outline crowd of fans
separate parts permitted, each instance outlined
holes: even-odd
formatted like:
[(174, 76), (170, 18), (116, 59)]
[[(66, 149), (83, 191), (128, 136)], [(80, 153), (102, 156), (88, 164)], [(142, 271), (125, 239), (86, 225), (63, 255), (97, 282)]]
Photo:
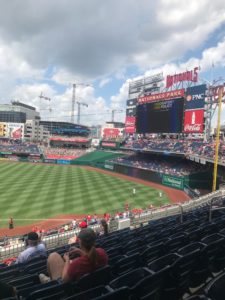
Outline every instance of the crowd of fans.
[(0, 152), (20, 153), (21, 153), (37, 155), (40, 155), (40, 151), (37, 145), (32, 143), (24, 142), (20, 141), (22, 140), (6, 139), (0, 139)]
[(170, 160), (165, 159), (167, 158), (150, 155), (146, 155), (142, 154), (143, 155), (133, 155), (124, 157), (120, 157), (112, 160), (110, 160), (116, 163), (144, 169), (155, 171), (160, 173), (178, 176), (183, 176), (201, 172), (202, 171), (206, 171), (207, 167), (204, 165), (198, 164), (191, 161), (186, 160), (178, 158), (174, 158), (170, 157)]
[(42, 146), (41, 148), (42, 152), (43, 153), (45, 157), (58, 156), (62, 157), (66, 156), (70, 156), (76, 158), (81, 156), (85, 154), (86, 152), (86, 150), (84, 149), (75, 149), (59, 147), (46, 147)]
[[(200, 140), (182, 140), (166, 139), (162, 140), (158, 139), (154, 139), (140, 138), (137, 141), (131, 138), (126, 141), (124, 148), (132, 149), (149, 151), (153, 151), (160, 152), (158, 151), (166, 152), (170, 152), (182, 154), (197, 155), (208, 158), (213, 159), (215, 152), (215, 141), (207, 142)], [(219, 148), (219, 159), (225, 162), (225, 143), (221, 140)]]

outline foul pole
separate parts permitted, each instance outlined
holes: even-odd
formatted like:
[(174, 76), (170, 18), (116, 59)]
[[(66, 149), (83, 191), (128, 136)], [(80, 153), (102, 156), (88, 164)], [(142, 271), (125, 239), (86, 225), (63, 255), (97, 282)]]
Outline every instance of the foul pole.
[(212, 190), (213, 192), (216, 191), (217, 179), (218, 160), (219, 149), (220, 139), (220, 125), (221, 113), (222, 105), (223, 91), (223, 87), (222, 85), (219, 89), (218, 107), (217, 127), (216, 135), (215, 152), (214, 164), (213, 181), (213, 185)]

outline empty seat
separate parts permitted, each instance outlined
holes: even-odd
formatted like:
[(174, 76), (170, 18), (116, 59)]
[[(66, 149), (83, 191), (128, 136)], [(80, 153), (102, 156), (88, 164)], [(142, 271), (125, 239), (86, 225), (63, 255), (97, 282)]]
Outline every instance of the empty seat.
[(104, 295), (110, 292), (109, 291), (105, 286), (98, 286), (96, 287), (83, 292), (75, 294), (65, 299), (66, 300), (83, 300), (96, 299), (96, 297), (99, 297)]
[(221, 235), (216, 233), (217, 234), (213, 234), (206, 237), (201, 240), (202, 243), (206, 244), (205, 250), (207, 254), (210, 271), (213, 273), (217, 273), (223, 270), (225, 266), (225, 237)]
[(224, 300), (225, 290), (225, 273), (222, 274), (216, 278), (211, 282), (209, 284), (206, 288), (205, 291), (206, 295), (212, 299), (213, 300)]
[(122, 287), (124, 288), (121, 288), (115, 291), (110, 292), (104, 295), (93, 299), (94, 300), (120, 300), (118, 299), (125, 300), (129, 300), (130, 298), (130, 294), (129, 289), (126, 288), (126, 287)]
[(13, 286), (14, 286), (18, 289), (20, 289), (28, 287), (33, 285), (38, 284), (40, 283), (39, 278), (37, 274), (33, 274), (35, 275), (28, 275), (21, 277), (20, 278), (11, 280), (9, 283), (10, 284)]
[(148, 264), (148, 268), (154, 273), (158, 274), (163, 277), (161, 278), (166, 278), (163, 282), (162, 290), (161, 293), (162, 293), (161, 298), (167, 300), (172, 300), (176, 299), (177, 291), (177, 286), (175, 281), (173, 275), (172, 271), (175, 266), (175, 264), (180, 258), (181, 257), (177, 254), (173, 253), (166, 255)]
[(144, 251), (140, 254), (142, 260), (145, 265), (146, 265), (152, 261), (153, 261), (161, 256), (163, 256), (165, 254), (164, 249), (164, 245), (163, 243), (159, 243), (154, 246), (150, 246)]
[(130, 256), (128, 256), (118, 261), (114, 266), (114, 275), (121, 275), (130, 271), (134, 269), (139, 267), (141, 262), (140, 259), (139, 253), (137, 253)]
[(100, 285), (107, 285), (111, 279), (111, 270), (110, 266), (105, 266), (101, 268), (100, 268), (93, 272), (85, 275), (79, 279), (79, 280), (77, 283), (77, 287), (82, 291), (93, 288)]

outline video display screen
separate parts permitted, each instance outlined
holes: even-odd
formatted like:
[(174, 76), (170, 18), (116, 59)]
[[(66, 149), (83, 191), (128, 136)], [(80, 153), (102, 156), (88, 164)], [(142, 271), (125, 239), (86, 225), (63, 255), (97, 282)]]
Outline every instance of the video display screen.
[(136, 115), (137, 119), (136, 123), (137, 133), (182, 133), (183, 118), (184, 102), (184, 98), (178, 98), (176, 99), (166, 100), (143, 104), (137, 106), (137, 111)]

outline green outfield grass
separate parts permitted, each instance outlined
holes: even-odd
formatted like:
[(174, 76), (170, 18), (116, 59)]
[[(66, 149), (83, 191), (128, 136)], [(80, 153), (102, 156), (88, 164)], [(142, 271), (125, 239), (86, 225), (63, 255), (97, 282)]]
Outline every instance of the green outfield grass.
[[(56, 216), (62, 214), (73, 214), (99, 213), (110, 212), (122, 209), (126, 200), (130, 203), (132, 207), (146, 207), (152, 204), (156, 206), (169, 203), (169, 200), (165, 194), (160, 199), (159, 191), (150, 187), (108, 175), (93, 171), (86, 170), (82, 167), (53, 165), (38, 165), (26, 163), (18, 163), (0, 162), (0, 226), (6, 227), (8, 223), (8, 218), (12, 216), (16, 225), (22, 225), (35, 222), (35, 219), (43, 219)], [(134, 187), (136, 190), (136, 195), (131, 194)], [(16, 219), (32, 219), (30, 220), (18, 220)]]

